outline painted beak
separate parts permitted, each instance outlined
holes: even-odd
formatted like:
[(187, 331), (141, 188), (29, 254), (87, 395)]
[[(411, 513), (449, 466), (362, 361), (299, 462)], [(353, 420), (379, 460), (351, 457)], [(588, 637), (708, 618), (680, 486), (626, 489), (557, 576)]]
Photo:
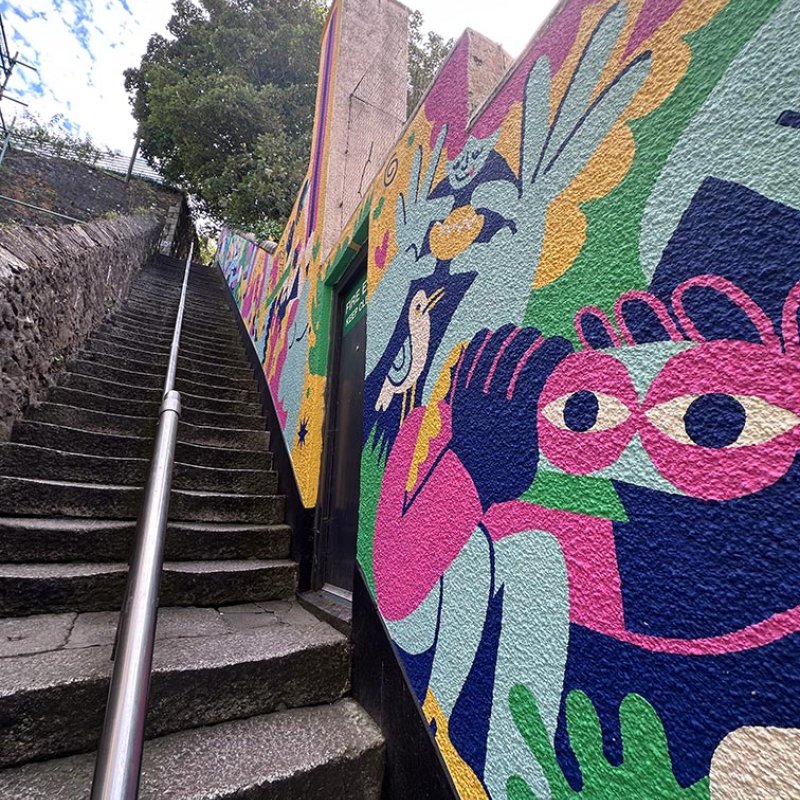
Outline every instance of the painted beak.
[(430, 310), (434, 307), (442, 300), (445, 295), (445, 291), (444, 288), (440, 287), (433, 292), (430, 296), (424, 308), (426, 312)]

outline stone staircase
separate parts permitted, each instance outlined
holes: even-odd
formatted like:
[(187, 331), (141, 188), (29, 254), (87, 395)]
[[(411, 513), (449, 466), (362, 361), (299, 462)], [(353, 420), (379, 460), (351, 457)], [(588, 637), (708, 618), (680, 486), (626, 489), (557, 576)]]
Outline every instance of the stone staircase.
[[(285, 498), (280, 497), (255, 383), (226, 297), (227, 289), (216, 270), (192, 266), (176, 384), (184, 405), (177, 444), (140, 797), (190, 800), (234, 798), (337, 798), (378, 800), (383, 770), (383, 744), (379, 731), (363, 710), (349, 698), (349, 642), (295, 603), (297, 565), (289, 559), (291, 530), (284, 523)], [(0, 444), (0, 798), (87, 799), (112, 666), (110, 659), (137, 516), (151, 451), (182, 278), (182, 266), (162, 257), (141, 271), (124, 306), (103, 324), (42, 404), (14, 426), (11, 442)]]

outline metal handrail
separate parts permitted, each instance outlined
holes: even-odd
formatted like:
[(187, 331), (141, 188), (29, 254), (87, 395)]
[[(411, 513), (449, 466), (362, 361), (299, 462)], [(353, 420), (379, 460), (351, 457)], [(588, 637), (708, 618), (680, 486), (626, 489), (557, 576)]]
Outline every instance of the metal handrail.
[(176, 320), (153, 454), (136, 533), (135, 549), (131, 562), (126, 594), (119, 620), (116, 651), (103, 729), (96, 762), (91, 794), (92, 800), (136, 800), (140, 777), (148, 694), (151, 674), (163, 558), (174, 458), (181, 408), (180, 395), (174, 388), (181, 331), (193, 248), (192, 244), (186, 263), (180, 301)]

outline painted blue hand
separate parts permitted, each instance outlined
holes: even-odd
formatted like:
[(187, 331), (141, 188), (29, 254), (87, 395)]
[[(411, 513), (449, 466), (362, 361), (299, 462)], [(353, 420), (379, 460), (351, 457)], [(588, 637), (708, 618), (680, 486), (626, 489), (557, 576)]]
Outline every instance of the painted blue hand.
[(450, 448), (459, 458), (472, 477), (484, 510), (493, 504), (517, 498), (527, 490), (535, 476), (538, 462), (537, 411), (538, 399), (547, 378), (560, 361), (573, 350), (567, 339), (555, 338), (546, 339), (535, 329), (506, 325), (493, 333), (484, 329), (474, 337), (459, 361), (454, 374), (452, 396), (452, 435)]
[[(603, 74), (625, 23), (625, 4), (621, 2), (612, 6), (601, 19), (591, 36), (552, 119), (550, 114), (551, 90), (551, 69), (547, 57), (539, 58), (530, 71), (525, 89), (519, 181), (491, 180), (477, 186), (472, 195), (472, 207), (488, 210), (512, 222), (508, 227), (502, 227), (489, 242), (477, 242), (457, 256), (449, 266), (452, 273), (475, 273), (475, 280), (456, 310), (432, 360), (430, 374), (437, 377), (456, 344), (474, 329), (475, 320), (492, 330), (509, 321), (519, 322), (524, 318), (532, 281), (540, 260), (544, 241), (547, 208), (582, 171), (650, 74), (651, 58), (648, 51), (628, 62), (608, 83), (602, 84)], [(428, 403), (435, 381), (426, 384), (423, 400)]]
[(447, 126), (443, 126), (429, 159), (426, 174), (422, 178), (422, 146), (418, 147), (413, 159), (407, 192), (398, 194), (397, 202), (395, 234), (399, 253), (402, 256), (410, 252), (414, 254), (415, 260), (419, 259), (424, 241), (430, 227), (434, 222), (445, 219), (452, 209), (454, 201), (453, 195), (431, 199), (431, 192), (447, 134)]

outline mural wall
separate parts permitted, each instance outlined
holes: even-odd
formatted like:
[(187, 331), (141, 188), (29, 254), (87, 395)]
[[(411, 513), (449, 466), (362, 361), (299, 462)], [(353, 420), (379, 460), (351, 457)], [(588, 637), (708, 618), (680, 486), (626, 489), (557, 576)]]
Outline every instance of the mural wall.
[[(796, 557), (800, 511), (800, 62), (800, 0), (567, 0), (468, 129), (469, 37), (463, 38), (376, 179), (360, 215), (369, 219), (368, 331), (358, 559), (458, 791), (463, 798), (640, 800), (644, 798), (800, 798), (800, 560)], [(222, 258), (246, 319), (263, 350), (273, 394), (313, 440), (325, 411), (314, 380), (324, 372), (325, 298), (284, 242), (275, 261), (239, 277), (236, 248)], [(287, 240), (303, 265), (310, 239), (293, 220)]]

